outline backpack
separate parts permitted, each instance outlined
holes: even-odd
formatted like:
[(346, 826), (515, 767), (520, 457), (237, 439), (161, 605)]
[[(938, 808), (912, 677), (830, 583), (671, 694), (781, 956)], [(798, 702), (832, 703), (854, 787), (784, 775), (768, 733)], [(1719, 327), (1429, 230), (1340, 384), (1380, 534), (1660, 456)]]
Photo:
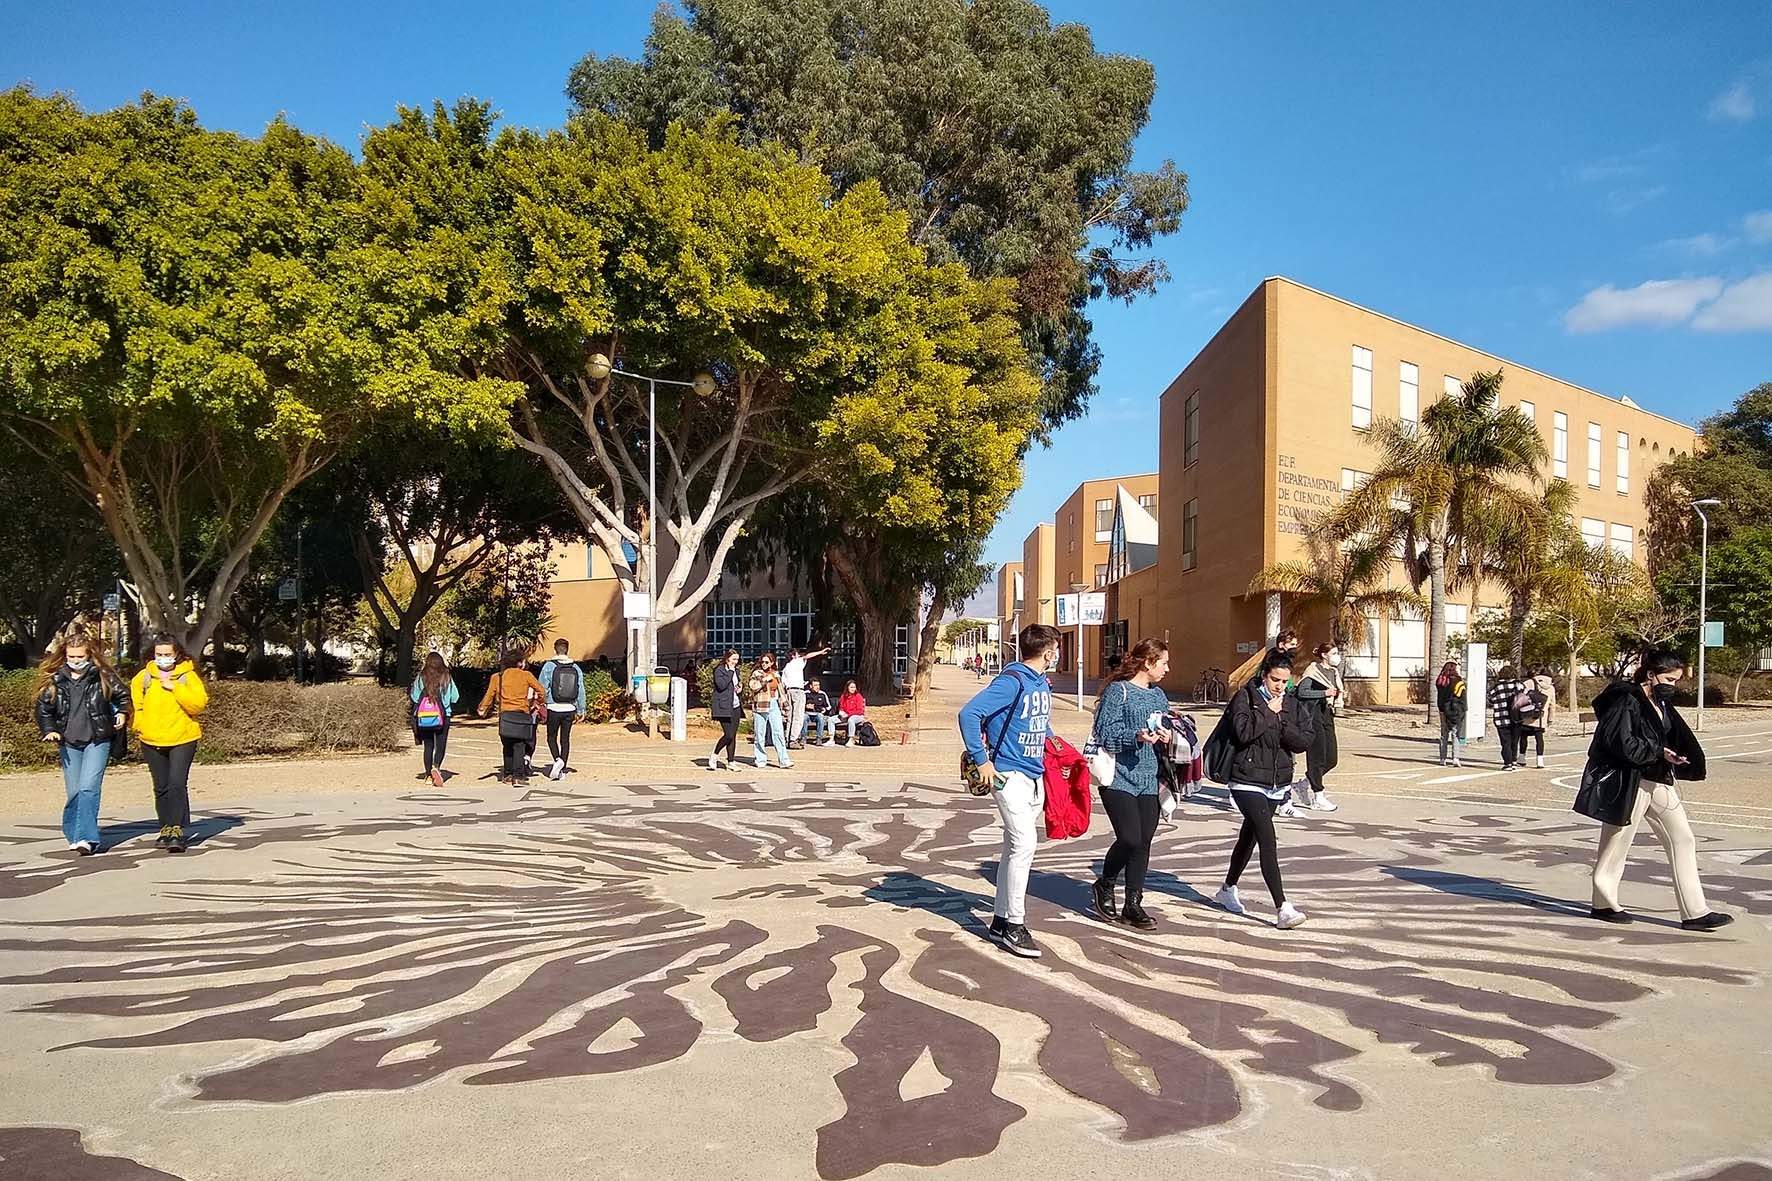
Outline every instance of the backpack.
[(553, 702), (560, 704), (576, 704), (578, 697), (582, 674), (576, 663), (569, 661), (555, 662), (549, 688)]
[(1508, 710), (1514, 720), (1524, 720), (1532, 708), (1532, 693), (1527, 689), (1522, 687), (1511, 696), (1508, 703)]
[(876, 747), (881, 745), (881, 740), (871, 722), (863, 721), (857, 726), (856, 737), (858, 745), (865, 747)]
[[(1542, 719), (1547, 701), (1546, 695), (1536, 687), (1529, 687), (1525, 692), (1515, 697), (1513, 704), (1515, 711), (1523, 722), (1535, 723)], [(1522, 698), (1526, 699), (1522, 705)]]
[(437, 700), (427, 693), (421, 696), (415, 707), (414, 714), (414, 723), (417, 728), (423, 730), (440, 729), (443, 725), (443, 712)]

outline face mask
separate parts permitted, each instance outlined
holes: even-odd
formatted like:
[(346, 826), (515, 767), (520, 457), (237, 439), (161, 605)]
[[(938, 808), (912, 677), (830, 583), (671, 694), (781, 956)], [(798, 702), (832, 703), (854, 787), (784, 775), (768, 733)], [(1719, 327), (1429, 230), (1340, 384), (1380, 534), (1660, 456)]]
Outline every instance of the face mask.
[(90, 668), (90, 661), (86, 659), (82, 659), (68, 658), (65, 662), (67, 670), (71, 673), (77, 675), (82, 674)]
[(167, 656), (163, 657), (157, 656), (155, 659), (155, 663), (158, 668), (166, 671), (170, 671), (176, 667), (178, 659), (174, 656)]
[(1328, 654), (1327, 661), (1328, 665), (1332, 667), (1339, 667), (1343, 661), (1342, 655), (1339, 652)]
[(1658, 683), (1653, 686), (1652, 693), (1656, 700), (1663, 703), (1667, 703), (1673, 699), (1677, 691), (1677, 684)]

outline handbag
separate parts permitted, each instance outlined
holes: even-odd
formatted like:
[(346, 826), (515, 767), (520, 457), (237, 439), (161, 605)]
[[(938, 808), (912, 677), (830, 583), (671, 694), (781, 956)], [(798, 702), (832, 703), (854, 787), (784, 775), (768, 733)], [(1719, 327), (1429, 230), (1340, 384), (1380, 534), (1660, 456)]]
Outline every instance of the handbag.
[(1206, 778), (1214, 782), (1227, 785), (1231, 782), (1235, 761), (1235, 745), (1230, 720), (1232, 703), (1227, 703), (1202, 749), (1203, 772)]
[[(499, 715), (499, 735), (501, 739), (517, 740), (532, 744), (539, 719), (532, 689), (530, 695), (530, 709), (516, 711), (502, 710)], [(502, 697), (502, 670), (498, 678), (499, 697)]]
[[(1083, 752), (1087, 760), (1090, 771), (1092, 783), (1103, 787), (1112, 785), (1116, 771), (1116, 760), (1114, 754), (1101, 748), (1096, 736), (1099, 729), (1101, 717), (1099, 704), (1098, 710), (1091, 736)], [(1129, 701), (1130, 687), (1127, 683), (1122, 700), (1122, 707)]]
[[(977, 796), (984, 796), (990, 793), (994, 785), (984, 781), (979, 769), (979, 765), (968, 752), (962, 750), (959, 762), (960, 779), (970, 794)], [(1025, 691), (1025, 686), (1018, 686), (1017, 693), (1004, 717), (1004, 725), (997, 742), (990, 750), (990, 760), (993, 764), (1007, 735), (1010, 722), (1013, 718)]]
[(1584, 768), (1577, 795), (1571, 807), (1575, 812), (1606, 824), (1621, 825), (1628, 823), (1633, 811), (1641, 779), (1640, 772), (1628, 773), (1617, 765), (1590, 759)]

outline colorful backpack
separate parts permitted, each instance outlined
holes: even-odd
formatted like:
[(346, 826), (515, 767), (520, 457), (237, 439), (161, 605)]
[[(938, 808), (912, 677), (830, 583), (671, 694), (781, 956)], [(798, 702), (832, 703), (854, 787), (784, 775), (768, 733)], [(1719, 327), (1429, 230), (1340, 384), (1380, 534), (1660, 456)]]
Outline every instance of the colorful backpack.
[(424, 694), (415, 706), (414, 717), (416, 727), (422, 730), (441, 729), (444, 723), (443, 712), (437, 701), (428, 694)]

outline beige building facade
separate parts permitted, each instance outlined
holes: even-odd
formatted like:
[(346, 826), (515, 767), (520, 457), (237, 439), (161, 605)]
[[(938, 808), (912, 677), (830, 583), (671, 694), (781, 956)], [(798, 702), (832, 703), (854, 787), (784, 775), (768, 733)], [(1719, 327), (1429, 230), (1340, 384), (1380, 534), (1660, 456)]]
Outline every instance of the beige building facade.
[[(1128, 630), (1168, 638), (1176, 684), (1190, 684), (1207, 667), (1233, 668), (1271, 636), (1275, 611), (1305, 633), (1306, 648), (1327, 637), (1319, 621), (1289, 618), (1287, 604), (1245, 594), (1253, 576), (1266, 565), (1305, 556), (1304, 534), (1313, 516), (1332, 508), (1376, 466), (1369, 428), (1378, 418), (1412, 419), (1476, 371), (1503, 371), (1502, 401), (1534, 420), (1552, 457), (1549, 476), (1567, 480), (1580, 495), (1575, 515), (1585, 539), (1644, 561), (1646, 518), (1643, 491), (1656, 465), (1695, 446), (1695, 429), (1617, 398), (1576, 386), (1281, 277), (1262, 282), (1161, 396), (1156, 512), (1160, 528), (1155, 620)], [(1350, 645), (1346, 669), (1358, 698), (1402, 702), (1420, 694), (1427, 661), (1425, 620), (1370, 620), (1364, 641)], [(1448, 605), (1449, 630), (1457, 632), (1469, 623), (1468, 603)], [(1501, 606), (1500, 594), (1485, 589), (1478, 610)]]
[(1055, 619), (1055, 532), (1052, 523), (1043, 522), (1035, 526), (1024, 541), (1022, 568), (1024, 595), (1021, 625), (1036, 623), (1052, 624)]

